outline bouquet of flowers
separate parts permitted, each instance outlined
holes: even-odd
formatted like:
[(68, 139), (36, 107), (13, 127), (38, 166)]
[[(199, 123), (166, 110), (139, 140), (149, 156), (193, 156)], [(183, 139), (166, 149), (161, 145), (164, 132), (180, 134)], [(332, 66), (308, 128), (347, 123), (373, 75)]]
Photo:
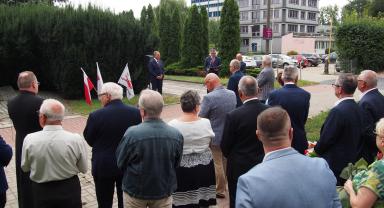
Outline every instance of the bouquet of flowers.
[(306, 156), (313, 157), (317, 157), (317, 155), (315, 151), (314, 150), (315, 145), (316, 147), (317, 142), (312, 142), (308, 141), (308, 149), (305, 150), (304, 153)]

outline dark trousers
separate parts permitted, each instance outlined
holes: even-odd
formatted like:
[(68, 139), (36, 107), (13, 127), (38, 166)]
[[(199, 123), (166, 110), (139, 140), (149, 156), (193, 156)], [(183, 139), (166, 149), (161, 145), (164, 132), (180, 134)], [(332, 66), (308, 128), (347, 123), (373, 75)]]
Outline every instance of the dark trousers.
[(4, 208), (6, 203), (6, 192), (2, 192), (1, 194), (0, 192), (0, 208)]
[(157, 91), (161, 94), (162, 94), (162, 90), (163, 80), (161, 79), (162, 80), (156, 79), (151, 79), (152, 90)]
[(21, 169), (21, 161), (20, 163), (17, 157), (16, 160), (16, 172), (17, 188), (18, 200), (19, 208), (33, 208), (34, 200), (33, 196), (32, 195), (32, 182), (30, 179), (30, 172), (24, 173)]
[(123, 208), (124, 204), (123, 203), (122, 179), (122, 177), (110, 178), (108, 178), (94, 177), (95, 187), (96, 191), (96, 195), (98, 203), (98, 207), (101, 208), (112, 208), (113, 202), (113, 198), (115, 186), (116, 186), (117, 195), (118, 201), (118, 206), (119, 208)]
[(228, 182), (228, 188), (229, 196), (230, 208), (235, 208), (236, 193), (237, 185), (237, 180), (235, 179), (227, 178)]
[(82, 208), (81, 195), (81, 188), (79, 179), (76, 175), (72, 177), (64, 180), (41, 183), (32, 182), (32, 187), (35, 207), (38, 208)]

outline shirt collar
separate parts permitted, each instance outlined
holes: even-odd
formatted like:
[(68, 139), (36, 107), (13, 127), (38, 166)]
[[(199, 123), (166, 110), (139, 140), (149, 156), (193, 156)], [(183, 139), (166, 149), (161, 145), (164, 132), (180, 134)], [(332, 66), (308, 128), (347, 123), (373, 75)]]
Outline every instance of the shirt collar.
[(371, 89), (370, 89), (366, 91), (360, 95), (360, 99), (364, 97), (362, 96), (364, 96), (369, 92), (377, 89), (378, 88), (373, 88)]
[(49, 131), (62, 130), (63, 129), (61, 125), (45, 125), (43, 129), (43, 131)]
[(243, 100), (243, 104), (244, 104), (250, 101), (254, 100), (258, 100), (258, 98), (256, 97), (248, 99), (244, 101)]
[(288, 82), (284, 83), (284, 85), (295, 85), (295, 83), (293, 82)]
[(354, 100), (354, 98), (352, 97), (345, 97), (341, 99), (339, 99), (339, 100), (335, 102), (334, 106), (336, 106), (340, 104), (342, 102), (346, 100)]

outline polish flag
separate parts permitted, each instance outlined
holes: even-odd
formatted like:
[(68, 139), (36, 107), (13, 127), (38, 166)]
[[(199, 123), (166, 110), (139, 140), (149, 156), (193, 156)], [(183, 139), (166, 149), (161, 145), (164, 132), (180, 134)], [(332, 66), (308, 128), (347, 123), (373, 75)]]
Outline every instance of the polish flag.
[(98, 62), (96, 62), (97, 68), (97, 92), (99, 92), (100, 94), (103, 85), (103, 81), (100, 71), (98, 64)]
[(119, 81), (118, 79), (118, 84), (120, 84), (126, 87), (126, 90), (127, 98), (130, 99), (134, 97), (134, 92), (132, 83), (128, 66), (128, 63), (127, 63), (121, 75)]
[(92, 93), (90, 93), (93, 88), (94, 90), (94, 86), (93, 84), (89, 78), (86, 74), (84, 70), (81, 67), (81, 69), (83, 73), (84, 90), (84, 94), (86, 102), (88, 105), (92, 105), (91, 94)]

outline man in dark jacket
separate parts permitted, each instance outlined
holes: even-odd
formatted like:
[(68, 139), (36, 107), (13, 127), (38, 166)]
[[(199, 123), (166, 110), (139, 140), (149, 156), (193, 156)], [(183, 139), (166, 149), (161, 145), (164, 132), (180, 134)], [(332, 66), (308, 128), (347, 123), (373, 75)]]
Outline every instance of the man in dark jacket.
[(240, 63), (238, 60), (234, 59), (230, 62), (230, 66), (229, 67), (231, 75), (228, 81), (227, 89), (230, 90), (231, 90), (235, 93), (237, 102), (236, 107), (238, 107), (242, 105), (242, 102), (239, 96), (238, 87), (239, 81), (244, 75), (240, 70)]
[(121, 140), (126, 130), (131, 126), (141, 123), (141, 118), (139, 110), (137, 108), (123, 104), (122, 100), (123, 96), (123, 89), (115, 83), (110, 82), (104, 84), (98, 96), (101, 102), (104, 107), (90, 114), (83, 134), (87, 142), (92, 148), (92, 174), (94, 178), (97, 199), (99, 208), (111, 208), (113, 203), (113, 198), (115, 186), (117, 191), (118, 205), (119, 208), (123, 208), (123, 195), (121, 186), (123, 174), (117, 167), (115, 154), (117, 147)]
[(158, 51), (154, 51), (154, 57), (150, 62), (148, 66), (149, 71), (150, 75), (150, 81), (152, 86), (152, 90), (157, 91), (161, 94), (162, 94), (162, 88), (164, 76), (164, 65), (162, 61), (160, 59), (160, 52)]
[(2, 166), (0, 169), (0, 206), (1, 208), (5, 207), (6, 201), (6, 192), (8, 188), (8, 186), (6, 177), (3, 166), (4, 167), (8, 165), (12, 157), (12, 148), (7, 144), (5, 142), (1, 136), (0, 134), (0, 165)]
[(30, 173), (24, 173), (21, 169), (21, 152), (24, 139), (27, 134), (42, 130), (42, 128), (39, 123), (38, 111), (43, 101), (43, 99), (37, 96), (39, 87), (39, 83), (33, 72), (29, 71), (24, 71), (19, 74), (17, 83), (20, 94), (8, 101), (8, 112), (11, 119), (16, 130), (16, 138), (15, 145), (16, 151), (15, 155), (16, 169), (16, 175), (18, 196), (19, 208), (33, 207), (33, 200), (31, 186), (31, 181), (29, 177)]
[(235, 208), (236, 191), (237, 183), (240, 176), (248, 171), (257, 164), (261, 162), (264, 156), (264, 151), (261, 142), (258, 140), (256, 135), (257, 117), (261, 112), (268, 108), (268, 106), (261, 103), (257, 98), (258, 92), (258, 87), (257, 80), (251, 76), (244, 76), (240, 79), (239, 86), (239, 96), (243, 103), (243, 105), (228, 113), (226, 117), (221, 144), (221, 148), (224, 155), (227, 159), (227, 173), (228, 185), (230, 200), (230, 207)]

